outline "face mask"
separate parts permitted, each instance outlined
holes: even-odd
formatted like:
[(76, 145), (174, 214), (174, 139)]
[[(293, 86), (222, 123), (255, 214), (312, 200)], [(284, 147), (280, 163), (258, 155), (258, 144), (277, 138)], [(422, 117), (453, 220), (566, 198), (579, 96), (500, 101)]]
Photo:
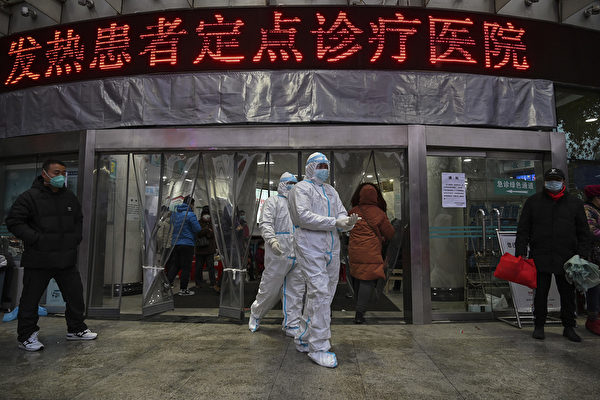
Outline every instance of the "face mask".
[(559, 181), (546, 181), (545, 184), (545, 188), (550, 191), (552, 192), (556, 192), (560, 191), (563, 187), (563, 182)]
[(65, 176), (61, 175), (57, 175), (57, 176), (51, 178), (45, 170), (44, 172), (48, 178), (50, 178), (50, 185), (56, 188), (62, 188), (65, 184)]
[(242, 222), (246, 220), (246, 217), (244, 216), (240, 216), (240, 221), (242, 221)]
[(210, 216), (207, 214), (206, 214), (202, 216), (202, 220), (206, 221), (210, 220)]
[(324, 182), (328, 179), (329, 175), (329, 170), (327, 169), (317, 169), (315, 173), (316, 179), (317, 177), (320, 181)]
[(294, 186), (294, 184), (287, 184), (286, 187), (288, 191), (292, 190)]

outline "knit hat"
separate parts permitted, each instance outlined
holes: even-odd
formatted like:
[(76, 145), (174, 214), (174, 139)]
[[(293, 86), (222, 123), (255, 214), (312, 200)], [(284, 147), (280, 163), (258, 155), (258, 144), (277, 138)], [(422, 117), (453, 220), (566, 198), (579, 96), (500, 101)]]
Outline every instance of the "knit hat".
[(591, 200), (592, 198), (600, 196), (600, 185), (596, 184), (598, 185), (588, 185), (584, 187), (584, 192), (586, 197)]

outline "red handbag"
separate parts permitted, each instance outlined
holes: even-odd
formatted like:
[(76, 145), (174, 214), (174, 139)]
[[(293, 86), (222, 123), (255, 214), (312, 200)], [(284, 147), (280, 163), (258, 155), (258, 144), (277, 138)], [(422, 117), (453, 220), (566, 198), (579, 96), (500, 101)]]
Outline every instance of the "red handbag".
[(505, 280), (526, 286), (530, 288), (537, 288), (537, 271), (533, 259), (524, 259), (521, 257), (516, 257), (506, 252), (500, 259), (500, 260), (493, 275), (497, 278)]

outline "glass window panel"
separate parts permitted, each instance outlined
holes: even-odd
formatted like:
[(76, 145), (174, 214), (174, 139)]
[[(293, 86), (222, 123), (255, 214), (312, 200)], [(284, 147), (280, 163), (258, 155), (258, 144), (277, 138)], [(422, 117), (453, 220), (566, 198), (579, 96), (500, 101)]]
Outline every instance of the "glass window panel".
[(106, 310), (120, 310), (121, 288), (123, 280), (123, 263), (125, 252), (125, 222), (127, 218), (127, 200), (129, 176), (129, 155), (99, 155), (96, 164), (95, 210), (94, 214), (95, 222), (92, 269), (90, 276), (91, 285), (88, 304), (89, 314), (102, 313)]
[[(541, 178), (543, 174), (542, 161), (526, 160), (507, 160), (461, 156), (451, 157), (431, 157), (427, 157), (429, 227), (430, 233), (430, 271), (432, 306), (434, 313), (504, 311), (499, 309), (493, 309), (492, 304), (506, 308), (511, 300), (507, 282), (493, 279), (493, 271), (500, 255), (495, 231), (499, 226), (503, 230), (516, 230), (519, 213), (526, 198), (541, 189)], [(442, 186), (442, 173), (464, 174), (464, 187), (466, 203), (465, 207), (443, 205), (442, 196), (450, 192)], [(500, 301), (503, 295), (506, 301)]]

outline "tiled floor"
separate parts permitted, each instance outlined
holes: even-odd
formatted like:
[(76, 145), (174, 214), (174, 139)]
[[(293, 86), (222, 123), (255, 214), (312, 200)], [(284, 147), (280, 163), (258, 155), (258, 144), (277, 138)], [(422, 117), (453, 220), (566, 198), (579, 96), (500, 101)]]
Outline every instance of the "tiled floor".
[(246, 324), (237, 324), (211, 317), (194, 319), (197, 323), (146, 321), (87, 320), (90, 327), (99, 333), (98, 340), (87, 342), (66, 342), (64, 319), (59, 317), (41, 317), (40, 339), (47, 346), (42, 352), (30, 353), (18, 349), (15, 337), (16, 321), (0, 324), (0, 399), (328, 399), (600, 399), (600, 338), (578, 328), (584, 343), (572, 343), (564, 339), (560, 326), (548, 326), (546, 341), (537, 341), (530, 338), (531, 328), (517, 329), (501, 322), (436, 324), (421, 326), (389, 322), (382, 324), (353, 325), (348, 318), (333, 319), (332, 342), (340, 365), (335, 369), (326, 369), (311, 362), (306, 355), (296, 351), (292, 339), (284, 336), (277, 323), (263, 325), (257, 333), (249, 332)]

